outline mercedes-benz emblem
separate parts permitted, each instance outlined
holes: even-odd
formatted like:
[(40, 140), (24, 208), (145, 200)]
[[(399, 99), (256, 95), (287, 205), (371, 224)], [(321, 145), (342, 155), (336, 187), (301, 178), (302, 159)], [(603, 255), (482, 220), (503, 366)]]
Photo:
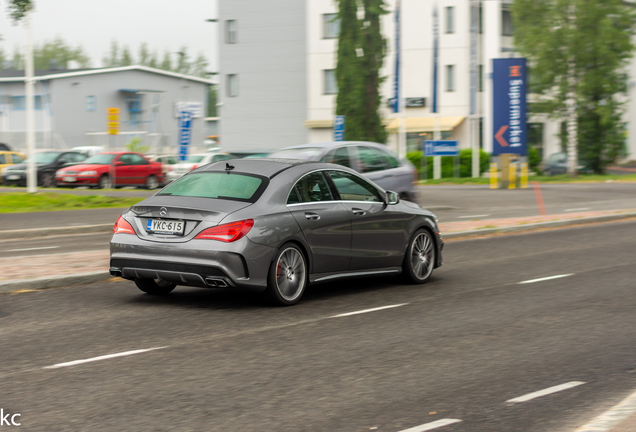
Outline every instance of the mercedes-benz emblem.
[(160, 216), (165, 217), (168, 213), (168, 212), (167, 208), (163, 207), (162, 206), (159, 212)]

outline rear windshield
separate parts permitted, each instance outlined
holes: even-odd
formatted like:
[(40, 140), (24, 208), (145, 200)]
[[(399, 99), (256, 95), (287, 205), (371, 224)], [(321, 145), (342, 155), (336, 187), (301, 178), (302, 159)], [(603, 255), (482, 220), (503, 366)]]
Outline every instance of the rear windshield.
[(321, 153), (324, 149), (320, 147), (308, 147), (304, 148), (295, 148), (285, 149), (272, 153), (266, 157), (273, 158), (295, 159), (306, 160), (312, 160)]
[(268, 181), (265, 177), (247, 174), (237, 173), (215, 172), (201, 172), (186, 175), (176, 180), (160, 191), (157, 195), (164, 196), (200, 197), (204, 198), (225, 199), (251, 202), (255, 202), (260, 196), (267, 185)]
[[(49, 164), (54, 162), (60, 154), (59, 152), (43, 152), (41, 153), (36, 153), (35, 156), (35, 163), (38, 164)], [(28, 159), (24, 161), (24, 163), (29, 163)]]
[(111, 163), (115, 156), (114, 154), (103, 153), (101, 154), (97, 154), (90, 157), (86, 159), (81, 163), (83, 164), (103, 164), (107, 165)]

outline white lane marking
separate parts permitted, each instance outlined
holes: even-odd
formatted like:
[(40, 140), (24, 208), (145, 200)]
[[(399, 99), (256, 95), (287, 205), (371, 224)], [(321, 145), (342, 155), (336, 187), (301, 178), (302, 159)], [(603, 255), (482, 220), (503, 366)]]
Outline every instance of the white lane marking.
[(401, 432), (422, 432), (431, 430), (452, 424), (457, 423), (463, 421), (458, 419), (442, 419), (436, 421), (420, 425), (415, 427), (400, 431)]
[(15, 249), (7, 250), (4, 252), (17, 252), (26, 251), (39, 250), (52, 249), (59, 248), (59, 246), (51, 246), (47, 247), (41, 247), (27, 248)]
[(575, 211), (582, 211), (589, 210), (592, 208), (575, 208), (571, 209), (565, 209), (564, 211), (568, 212)]
[(62, 363), (57, 364), (43, 367), (43, 369), (53, 369), (72, 366), (85, 363), (99, 361), (114, 358), (133, 355), (155, 350), (167, 348), (167, 345), (162, 347), (158, 347), (147, 349), (136, 350), (118, 353), (106, 355), (85, 359)]
[(614, 427), (623, 422), (627, 418), (636, 412), (636, 393), (632, 393), (632, 394), (604, 413), (596, 417), (584, 425), (578, 428), (575, 432), (608, 432)]
[(571, 382), (555, 386), (542, 390), (524, 395), (516, 398), (511, 399), (506, 402), (510, 403), (517, 403), (524, 402), (540, 397), (554, 393), (572, 388), (586, 383), (584, 382), (574, 381)]
[(490, 216), (490, 214), (486, 214), (484, 215), (474, 215), (462, 216), (458, 216), (458, 218), (472, 218), (485, 217)]
[(564, 274), (562, 275), (558, 275), (541, 278), (523, 281), (518, 283), (521, 284), (525, 284), (539, 282), (544, 281), (572, 276), (574, 274)]
[(403, 306), (409, 304), (407, 303), (402, 303), (404, 304), (399, 304), (386, 306), (375, 308), (357, 311), (353, 312), (345, 313), (333, 316), (329, 318), (343, 317), (360, 314), (378, 311), (381, 310)]

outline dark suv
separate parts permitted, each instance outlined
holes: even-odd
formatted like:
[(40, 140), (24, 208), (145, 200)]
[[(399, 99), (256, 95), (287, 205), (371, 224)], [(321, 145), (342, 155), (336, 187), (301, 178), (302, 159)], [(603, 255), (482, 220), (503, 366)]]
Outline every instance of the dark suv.
[[(56, 171), (61, 168), (79, 163), (86, 159), (87, 155), (79, 152), (71, 151), (45, 151), (34, 154), (37, 173), (37, 180), (38, 186), (49, 187), (56, 187), (55, 175)], [(26, 186), (27, 182), (27, 173), (28, 159), (19, 164), (12, 165), (3, 171), (3, 185), (11, 185)]]

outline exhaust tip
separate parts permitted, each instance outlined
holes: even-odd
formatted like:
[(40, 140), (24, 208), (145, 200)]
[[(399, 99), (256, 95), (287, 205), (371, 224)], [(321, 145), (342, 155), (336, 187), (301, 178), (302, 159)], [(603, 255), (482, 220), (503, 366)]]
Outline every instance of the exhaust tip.
[(111, 268), (109, 271), (111, 276), (116, 277), (122, 277), (122, 270), (120, 269), (115, 268)]
[(227, 287), (228, 285), (223, 279), (211, 278), (206, 278), (205, 280), (208, 285), (218, 287)]

